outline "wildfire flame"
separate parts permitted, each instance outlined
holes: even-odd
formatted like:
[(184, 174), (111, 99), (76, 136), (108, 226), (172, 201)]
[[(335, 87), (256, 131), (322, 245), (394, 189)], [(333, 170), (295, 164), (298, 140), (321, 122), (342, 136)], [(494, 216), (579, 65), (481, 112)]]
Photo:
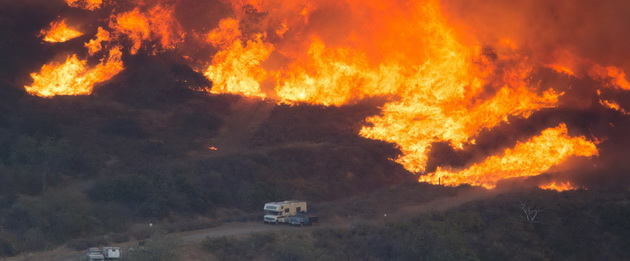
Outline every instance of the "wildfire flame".
[(145, 42), (152, 41), (157, 41), (159, 44), (156, 49), (164, 48), (171, 49), (177, 44), (181, 42), (184, 35), (179, 25), (173, 17), (173, 8), (168, 6), (157, 5), (145, 12), (138, 7), (131, 11), (116, 15), (111, 18), (109, 26), (118, 34), (128, 37), (132, 44), (130, 54), (136, 54)]
[(70, 27), (66, 24), (66, 18), (61, 20), (52, 22), (48, 30), (43, 30), (39, 33), (43, 36), (43, 40), (47, 42), (57, 43), (61, 42), (65, 42), (83, 35), (83, 33), (77, 30)]
[(559, 192), (571, 190), (576, 190), (577, 188), (572, 185), (571, 182), (557, 182), (555, 181), (547, 184), (541, 185), (538, 187), (545, 190), (554, 190)]
[[(554, 62), (545, 66), (558, 72), (567, 74), (576, 77), (583, 77), (587, 76), (604, 83), (608, 86), (605, 87), (627, 90), (630, 90), (630, 82), (628, 82), (625, 72), (619, 68), (612, 66), (602, 66), (586, 59), (580, 58), (565, 50), (561, 50), (556, 52), (553, 58)], [(582, 73), (578, 75), (576, 71), (582, 71)]]
[[(90, 56), (94, 56), (106, 48), (106, 57), (102, 58), (99, 64), (93, 67), (88, 66), (87, 61), (80, 59), (76, 55), (69, 55), (63, 63), (52, 62), (43, 66), (39, 73), (31, 73), (33, 83), (29, 86), (24, 86), (28, 93), (43, 97), (51, 97), (57, 95), (90, 95), (95, 84), (109, 80), (124, 69), (124, 65), (122, 61), (123, 48), (121, 43), (127, 40), (131, 41), (130, 53), (135, 55), (146, 42), (158, 42), (152, 47), (156, 50), (171, 49), (181, 42), (184, 35), (173, 15), (173, 8), (165, 5), (155, 5), (146, 12), (137, 7), (130, 11), (110, 16), (109, 30), (99, 27), (95, 37), (84, 44)], [(77, 37), (83, 34), (66, 27), (65, 19), (51, 24), (51, 30), (46, 31), (45, 41), (62, 42)], [(69, 6), (92, 10), (100, 8), (103, 3), (101, 0), (65, 0)]]
[(486, 188), (491, 188), (495, 187), (497, 182), (503, 179), (519, 177), (534, 176), (546, 171), (555, 165), (561, 163), (569, 157), (574, 156), (579, 156), (588, 157), (598, 155), (598, 151), (595, 144), (587, 140), (583, 137), (572, 137), (568, 136), (568, 130), (565, 124), (562, 124), (557, 127), (544, 130), (541, 134), (525, 142), (517, 143), (515, 147), (511, 149), (505, 149), (502, 155), (491, 156), (481, 163), (475, 164), (466, 169), (458, 171), (451, 171), (439, 168), (432, 174), (420, 176), (419, 181), (450, 186), (455, 186), (463, 183), (474, 185), (482, 186)]
[(99, 27), (96, 36), (96, 38), (91, 40), (87, 43), (85, 43), (85, 46), (88, 50), (89, 55), (93, 55), (102, 50), (103, 46), (103, 42), (106, 42), (111, 41), (110, 33), (101, 27)]
[(630, 81), (629, 83), (625, 74), (621, 69), (611, 66), (605, 67), (594, 64), (589, 73), (593, 78), (608, 82), (611, 87), (617, 88), (625, 90), (630, 90)]
[(68, 5), (68, 6), (72, 7), (85, 9), (90, 10), (95, 10), (101, 8), (102, 4), (103, 4), (103, 0), (65, 0)]
[[(405, 155), (396, 160), (413, 172), (422, 172), (426, 164), (428, 150), (432, 142), (447, 141), (457, 148), (472, 140), (481, 130), (491, 128), (506, 120), (508, 116), (528, 117), (535, 110), (556, 106), (560, 93), (550, 90), (539, 92), (526, 81), (532, 69), (530, 64), (516, 60), (527, 60), (508, 51), (499, 58), (510, 62), (510, 69), (498, 74), (498, 66), (507, 67), (482, 55), (480, 46), (467, 47), (459, 42), (455, 33), (443, 18), (437, 1), (419, 2), (413, 6), (411, 16), (394, 4), (382, 1), (373, 1), (365, 5), (371, 8), (388, 9), (394, 15), (384, 17), (382, 28), (373, 29), (379, 33), (406, 42), (417, 40), (411, 30), (427, 36), (419, 41), (420, 48), (397, 43), (377, 43), (385, 46), (374, 46), (359, 35), (352, 35), (346, 47), (330, 47), (318, 36), (313, 36), (303, 45), (307, 46), (305, 54), (296, 52), (285, 45), (270, 45), (263, 34), (243, 45), (242, 38), (247, 37), (239, 31), (235, 18), (222, 21), (217, 29), (209, 34), (209, 42), (217, 46), (231, 46), (217, 53), (205, 75), (214, 82), (213, 92), (236, 93), (265, 97), (271, 91), (262, 89), (261, 83), (274, 81), (275, 89), (270, 95), (285, 103), (303, 102), (326, 105), (344, 105), (367, 97), (393, 95), (398, 98), (382, 107), (382, 115), (366, 119), (372, 125), (364, 127), (360, 133), (364, 137), (397, 143)], [(294, 23), (280, 22), (275, 31), (281, 30), (283, 38), (290, 35), (293, 28), (304, 27), (307, 20), (298, 18), (307, 10), (313, 9), (315, 5), (303, 6), (297, 5), (291, 8), (297, 16), (286, 20)], [(293, 58), (292, 62), (279, 69), (268, 69), (262, 65), (272, 50)], [(374, 59), (367, 55), (374, 48), (391, 55)], [(493, 84), (495, 95), (482, 100), (489, 83)], [(260, 3), (248, 3), (270, 13), (276, 12), (272, 8)], [(349, 4), (361, 11), (367, 7), (348, 0)], [(235, 9), (246, 7), (244, 3), (233, 2)], [(402, 24), (409, 24), (409, 28), (397, 29)], [(517, 47), (512, 43), (505, 45), (512, 49)], [(384, 26), (395, 23), (399, 26)]]
[(260, 84), (267, 76), (267, 72), (259, 67), (262, 61), (266, 60), (273, 49), (272, 45), (268, 44), (262, 42), (262, 34), (255, 35), (253, 39), (244, 43), (240, 38), (242, 34), (235, 19), (225, 19), (220, 22), (219, 28), (212, 31), (207, 35), (207, 42), (215, 46), (225, 48), (214, 55), (212, 64), (206, 70), (204, 75), (213, 81), (214, 85), (212, 93), (236, 93), (249, 96), (266, 97), (266, 95), (261, 91)]
[(25, 89), (31, 94), (43, 97), (51, 97), (57, 95), (86, 95), (91, 93), (95, 84), (105, 81), (110, 79), (124, 69), (121, 58), (122, 54), (120, 47), (111, 49), (107, 58), (103, 60), (97, 65), (93, 67), (89, 67), (86, 60), (79, 60), (76, 55), (68, 56), (64, 63), (51, 63), (43, 66), (40, 72), (30, 74), (34, 81), (31, 86), (25, 86)]
[(610, 109), (620, 112), (625, 115), (630, 115), (630, 112), (627, 111), (623, 108), (617, 103), (613, 101), (602, 99), (599, 100), (600, 104)]
[[(208, 57), (182, 56), (188, 61), (198, 62), (192, 66), (213, 82), (208, 92), (238, 94), (269, 99), (285, 104), (305, 103), (329, 106), (342, 106), (372, 97), (383, 97), (386, 101), (378, 115), (367, 118), (359, 133), (362, 137), (394, 143), (403, 153), (396, 161), (412, 172), (424, 174), (432, 144), (438, 142), (449, 143), (455, 150), (474, 144), (478, 134), (508, 123), (509, 118), (527, 118), (541, 109), (557, 107), (564, 93), (532, 81), (532, 75), (542, 66), (571, 77), (589, 77), (611, 88), (630, 91), (630, 84), (623, 70), (610, 66), (603, 66), (561, 50), (548, 59), (535, 59), (519, 47), (516, 41), (504, 37), (494, 42), (482, 42), (456, 26), (446, 18), (440, 0), (400, 1), (376, 0), (367, 1), (349, 0), (334, 1), (224, 0), (234, 11), (219, 21), (217, 27), (188, 30), (181, 25), (175, 11), (179, 1), (132, 1), (124, 8), (114, 8), (107, 22), (85, 46), (90, 56), (110, 54), (100, 64), (92, 68), (74, 55), (67, 58), (65, 63), (49, 63), (38, 73), (32, 73), (34, 84), (25, 87), (30, 94), (43, 96), (89, 94), (96, 83), (109, 79), (123, 68), (120, 52), (154, 54), (167, 50), (177, 52), (179, 47), (189, 44), (199, 48), (210, 48), (216, 52)], [(453, 186), (466, 183), (492, 188), (502, 179), (537, 175), (573, 156), (591, 157), (598, 154), (596, 143), (583, 137), (570, 137), (565, 124), (543, 131), (537, 136), (462, 170), (438, 167), (436, 171), (419, 177), (420, 181)], [(65, 0), (69, 6), (91, 10), (102, 8), (103, 0)], [(601, 105), (626, 113), (618, 104), (600, 96)]]

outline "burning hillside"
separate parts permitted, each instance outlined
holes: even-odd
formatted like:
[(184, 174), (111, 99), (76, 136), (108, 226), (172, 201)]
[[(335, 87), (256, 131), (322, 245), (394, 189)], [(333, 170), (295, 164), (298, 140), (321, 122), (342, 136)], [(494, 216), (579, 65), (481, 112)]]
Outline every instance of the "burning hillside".
[[(511, 7), (489, 0), (483, 2), (423, 0), (419, 1), (354, 0), (332, 1), (233, 0), (213, 1), (141, 0), (135, 1), (67, 0), (60, 12), (41, 33), (46, 45), (63, 46), (73, 41), (83, 41), (83, 45), (72, 53), (48, 62), (37, 71), (31, 72), (31, 82), (23, 86), (29, 94), (44, 97), (60, 95), (88, 95), (125, 69), (125, 57), (173, 53), (197, 72), (212, 82), (212, 86), (194, 87), (215, 94), (235, 94), (266, 99), (285, 105), (308, 104), (326, 106), (347, 106), (375, 96), (386, 100), (378, 115), (367, 117), (357, 135), (394, 144), (402, 153), (395, 161), (419, 176), (419, 181), (453, 186), (468, 184), (492, 188), (503, 179), (535, 176), (567, 165), (571, 159), (591, 159), (601, 154), (599, 144), (616, 141), (604, 135), (621, 131), (602, 127), (626, 122), (629, 84), (625, 72), (630, 66), (626, 60), (593, 49), (591, 45), (570, 42), (583, 35), (555, 32), (582, 18), (598, 21), (598, 14), (585, 13), (590, 9), (567, 1), (554, 2), (536, 1), (540, 10), (548, 6), (551, 14), (542, 14), (544, 23), (552, 15), (573, 12), (568, 21), (560, 21), (558, 26), (536, 27), (544, 33), (539, 36), (527, 26), (534, 17), (530, 1), (515, 1)], [(615, 38), (611, 35), (623, 24), (607, 19), (599, 35), (611, 33), (606, 44), (621, 52), (626, 35)], [(614, 120), (597, 124), (567, 115), (576, 112), (589, 111), (617, 115)], [(457, 164), (450, 164), (448, 159), (433, 159), (436, 143), (445, 144), (453, 154), (469, 154)], [(512, 129), (510, 141), (503, 143), (487, 138), (506, 129)], [(596, 29), (582, 26), (585, 35)], [(621, 2), (605, 1), (612, 8)], [(563, 117), (549, 116), (555, 112), (562, 112)], [(82, 25), (69, 24), (82, 19)]]

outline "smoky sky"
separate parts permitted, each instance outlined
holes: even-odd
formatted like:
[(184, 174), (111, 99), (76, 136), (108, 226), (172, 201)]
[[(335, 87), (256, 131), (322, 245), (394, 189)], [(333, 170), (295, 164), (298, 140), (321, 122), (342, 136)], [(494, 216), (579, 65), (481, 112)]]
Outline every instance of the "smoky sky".
[(547, 56), (559, 48), (567, 50), (580, 57), (592, 60), (605, 66), (611, 65), (621, 67), (626, 71), (630, 71), (630, 60), (628, 56), (630, 49), (630, 14), (630, 1), (620, 0), (556, 0), (552, 1), (544, 0), (515, 0), (511, 1), (497, 0), (443, 0), (443, 7), (448, 18), (464, 27), (468, 28), (467, 32), (473, 34), (483, 42), (490, 43), (503, 38), (508, 38), (517, 42), (520, 48), (529, 49), (538, 59), (545, 60)]

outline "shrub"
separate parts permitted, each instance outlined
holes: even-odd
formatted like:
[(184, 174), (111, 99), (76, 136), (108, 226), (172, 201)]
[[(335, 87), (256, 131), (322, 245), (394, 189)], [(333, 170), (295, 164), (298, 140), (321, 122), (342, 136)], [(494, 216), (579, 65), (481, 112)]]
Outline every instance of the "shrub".
[(304, 241), (297, 237), (292, 237), (282, 241), (281, 243), (273, 247), (268, 257), (271, 260), (332, 260), (326, 256), (324, 251), (316, 248)]
[(129, 253), (127, 257), (123, 258), (121, 261), (127, 260), (140, 261), (177, 261), (182, 260), (181, 251), (182, 243), (180, 239), (174, 236), (164, 235), (157, 233), (152, 236), (152, 237), (145, 241), (145, 243), (135, 251)]
[(221, 260), (252, 260), (256, 255), (260, 255), (262, 249), (268, 245), (276, 243), (277, 235), (272, 233), (263, 233), (261, 234), (255, 234), (243, 239), (238, 239), (231, 237), (206, 238), (202, 243), (202, 249), (214, 255)]
[(8, 239), (9, 235), (2, 233), (0, 233), (0, 257), (13, 256), (19, 253), (17, 248), (14, 244), (14, 242), (12, 242)]
[(95, 237), (87, 239), (77, 239), (68, 241), (66, 244), (67, 247), (77, 251), (84, 250), (85, 250), (91, 247), (95, 247), (107, 245), (110, 243), (105, 237), (99, 236), (100, 237)]
[(146, 133), (137, 121), (137, 120), (129, 118), (119, 118), (112, 120), (106, 125), (101, 129), (102, 132), (128, 138), (144, 138), (148, 137)]

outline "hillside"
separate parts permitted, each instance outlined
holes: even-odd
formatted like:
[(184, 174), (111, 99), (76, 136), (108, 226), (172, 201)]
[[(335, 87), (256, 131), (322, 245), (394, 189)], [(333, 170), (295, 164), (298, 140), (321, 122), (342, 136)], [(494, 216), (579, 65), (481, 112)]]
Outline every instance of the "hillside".
[(376, 113), (375, 105), (367, 103), (343, 107), (299, 106), (279, 106), (261, 100), (193, 92), (178, 82), (182, 80), (180, 68), (148, 57), (132, 70), (125, 72), (92, 96), (47, 99), (25, 96), (4, 102), (1, 117), (0, 210), (4, 255), (56, 246), (74, 238), (126, 231), (129, 225), (138, 220), (159, 220), (181, 216), (200, 215), (210, 217), (220, 208), (258, 210), (264, 202), (289, 198), (298, 198), (312, 201), (333, 200), (412, 179), (412, 175), (388, 159), (399, 153), (391, 144), (359, 138), (356, 134), (364, 117)]
[[(200, 240), (204, 229), (223, 228), (232, 236), (240, 224), (258, 224), (264, 202), (294, 199), (307, 201), (327, 225), (300, 233), (263, 233), (211, 239), (184, 245), (202, 256), (225, 260), (563, 260), (630, 260), (627, 249), (630, 175), (630, 93), (627, 22), (630, 5), (614, 0), (556, 1), (437, 0), (301, 1), (267, 0), (0, 0), (0, 258), (23, 257), (37, 251), (81, 251), (90, 246), (148, 244), (146, 254), (158, 253), (163, 245), (178, 245), (179, 233), (192, 233)], [(131, 260), (187, 259), (181, 247), (166, 257), (129, 255)]]

